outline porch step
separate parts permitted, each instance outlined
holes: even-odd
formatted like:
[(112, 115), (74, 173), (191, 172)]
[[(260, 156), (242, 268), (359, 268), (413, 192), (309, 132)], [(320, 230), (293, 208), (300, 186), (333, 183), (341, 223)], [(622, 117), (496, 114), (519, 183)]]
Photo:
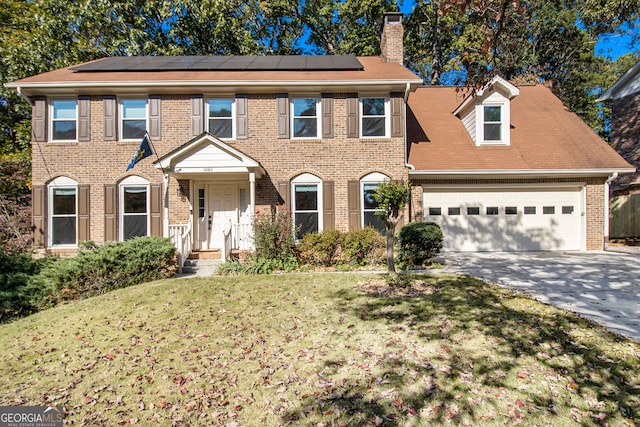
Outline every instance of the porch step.
[(191, 276), (193, 275), (203, 277), (209, 277), (214, 274), (217, 268), (221, 263), (221, 259), (187, 259), (182, 269), (182, 275)]
[(204, 260), (221, 259), (221, 249), (213, 249), (211, 250), (204, 250), (194, 251), (189, 255), (188, 259), (193, 260)]

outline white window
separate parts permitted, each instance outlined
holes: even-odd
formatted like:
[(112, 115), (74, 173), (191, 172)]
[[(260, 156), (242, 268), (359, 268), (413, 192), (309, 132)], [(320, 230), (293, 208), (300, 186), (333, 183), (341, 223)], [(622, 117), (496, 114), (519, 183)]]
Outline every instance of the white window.
[(390, 122), (389, 105), (388, 98), (384, 97), (364, 97), (360, 99), (360, 127), (361, 137), (365, 138), (372, 137), (389, 137)]
[(319, 98), (309, 97), (303, 98), (292, 98), (291, 102), (292, 118), (292, 123), (291, 125), (293, 138), (320, 138), (320, 102)]
[(149, 182), (142, 178), (135, 176), (131, 176), (122, 181), (119, 187), (120, 209), (120, 240), (125, 241), (135, 237), (148, 236), (150, 232), (149, 207)]
[(48, 186), (49, 196), (49, 246), (66, 246), (73, 247), (77, 246), (77, 184), (75, 181), (65, 177), (60, 177), (53, 180)]
[(385, 234), (386, 227), (381, 219), (375, 213), (381, 210), (378, 209), (378, 205), (373, 196), (380, 183), (390, 180), (387, 176), (379, 173), (373, 173), (363, 177), (360, 184), (361, 190), (361, 205), (362, 209), (361, 216), (361, 223), (362, 227), (372, 227)]
[(499, 142), (503, 140), (502, 135), (503, 120), (502, 115), (502, 111), (503, 109), (501, 105), (483, 105), (483, 129), (484, 141), (489, 142)]
[(120, 112), (121, 124), (120, 128), (121, 132), (121, 140), (133, 140), (140, 141), (144, 136), (147, 130), (148, 125), (147, 122), (147, 98), (143, 99), (120, 99)]
[(292, 180), (292, 211), (294, 223), (294, 228), (296, 231), (296, 239), (300, 239), (309, 233), (322, 231), (322, 208), (321, 204), (322, 200), (322, 181), (316, 176), (309, 174), (303, 174)]
[(77, 141), (77, 100), (67, 99), (59, 99), (57, 100), (52, 100), (50, 104), (51, 114), (51, 124), (50, 128), (51, 130), (50, 141)]
[(477, 103), (475, 108), (476, 128), (476, 145), (510, 145), (510, 101), (499, 93), (493, 93), (486, 99)]
[(208, 132), (220, 139), (235, 139), (235, 127), (234, 100), (231, 98), (212, 98), (207, 100), (207, 128)]

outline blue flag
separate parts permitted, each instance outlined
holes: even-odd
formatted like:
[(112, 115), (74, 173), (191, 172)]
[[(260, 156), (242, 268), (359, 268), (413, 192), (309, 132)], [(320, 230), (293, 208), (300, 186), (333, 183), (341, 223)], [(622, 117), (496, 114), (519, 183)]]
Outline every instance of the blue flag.
[(126, 169), (127, 171), (133, 168), (138, 162), (147, 157), (153, 154), (148, 135), (146, 132), (131, 162)]

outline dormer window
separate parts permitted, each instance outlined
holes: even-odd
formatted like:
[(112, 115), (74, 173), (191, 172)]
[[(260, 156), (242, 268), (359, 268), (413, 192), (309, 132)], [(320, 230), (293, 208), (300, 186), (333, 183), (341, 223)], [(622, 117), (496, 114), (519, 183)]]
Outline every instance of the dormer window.
[(510, 145), (510, 127), (511, 123), (510, 112), (510, 103), (519, 93), (518, 88), (500, 77), (496, 77), (484, 87), (465, 99), (461, 105), (453, 113), (460, 118), (476, 146)]
[(475, 141), (477, 146), (486, 145), (510, 145), (510, 134), (509, 130), (510, 116), (509, 99), (500, 93), (494, 92), (485, 99), (476, 103), (475, 110)]
[(483, 119), (484, 128), (483, 141), (489, 143), (496, 143), (502, 141), (502, 127), (503, 123), (502, 118), (502, 105), (483, 105)]

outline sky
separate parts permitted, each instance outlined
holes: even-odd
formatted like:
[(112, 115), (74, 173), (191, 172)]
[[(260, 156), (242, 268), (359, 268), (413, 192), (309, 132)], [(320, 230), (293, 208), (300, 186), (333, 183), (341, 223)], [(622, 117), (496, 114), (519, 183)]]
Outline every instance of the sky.
[[(599, 41), (596, 43), (595, 50), (596, 55), (606, 57), (611, 60), (615, 60), (619, 57), (623, 55), (631, 52), (640, 50), (640, 23), (637, 23), (634, 29), (629, 30), (628, 25), (624, 27), (626, 34), (606, 34), (599, 37)], [(406, 0), (399, 2), (401, 4), (400, 8), (403, 13), (407, 14), (411, 12), (415, 4), (415, 0)], [(635, 36), (638, 41), (634, 47), (631, 42)]]

